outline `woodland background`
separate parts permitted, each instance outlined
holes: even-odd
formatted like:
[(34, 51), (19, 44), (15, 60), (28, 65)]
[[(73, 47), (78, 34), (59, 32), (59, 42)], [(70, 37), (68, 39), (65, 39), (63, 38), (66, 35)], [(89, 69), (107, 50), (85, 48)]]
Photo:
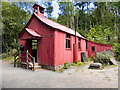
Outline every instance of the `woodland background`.
[[(57, 2), (59, 5), (60, 14), (59, 12), (58, 15), (59, 15), (57, 19), (53, 18), (51, 13), (53, 12), (53, 8), (54, 8), (51, 4), (53, 3), (51, 2), (43, 2), (43, 3), (46, 7), (45, 11), (47, 15), (46, 17), (52, 20), (70, 28), (74, 29), (74, 16), (76, 16), (77, 20), (77, 31), (82, 35), (89, 40), (94, 41), (98, 43), (109, 44), (113, 45), (113, 51), (118, 60), (120, 61), (120, 2), (92, 2), (94, 5), (93, 9), (92, 7), (91, 9), (89, 6), (91, 2)], [(33, 6), (35, 2), (2, 2), (2, 26), (2, 53), (7, 53), (14, 49), (18, 50), (19, 41), (18, 37), (18, 33), (22, 30), (30, 18), (32, 13), (31, 10), (33, 10), (32, 6)]]

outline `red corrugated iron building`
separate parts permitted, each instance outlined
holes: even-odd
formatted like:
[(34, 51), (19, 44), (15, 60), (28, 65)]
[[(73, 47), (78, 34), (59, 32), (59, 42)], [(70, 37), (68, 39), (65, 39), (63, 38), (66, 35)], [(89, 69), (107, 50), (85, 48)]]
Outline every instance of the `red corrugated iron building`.
[[(76, 62), (73, 57), (77, 57), (78, 60), (83, 61), (83, 57), (81, 56), (85, 55), (86, 57), (90, 57), (95, 55), (95, 52), (99, 52), (110, 49), (112, 50), (112, 45), (102, 44), (96, 43), (88, 40), (82, 36), (77, 32), (76, 33), (77, 38), (76, 40), (77, 44), (76, 42), (75, 52), (73, 52), (74, 48), (75, 38), (75, 30), (73, 30), (69, 28), (55, 22), (44, 17), (44, 8), (38, 5), (39, 4), (34, 4), (33, 9), (34, 7), (34, 12), (31, 17), (31, 18), (27, 24), (24, 28), (19, 34), (19, 48), (22, 44), (24, 47), (24, 51), (28, 50), (30, 54), (34, 56), (36, 58), (36, 62), (41, 65), (44, 65), (49, 66), (54, 68), (57, 66), (63, 65), (66, 62), (73, 63), (71, 62)], [(24, 57), (20, 60), (25, 61)], [(24, 52), (23, 54), (22, 52), (22, 56), (25, 56)]]

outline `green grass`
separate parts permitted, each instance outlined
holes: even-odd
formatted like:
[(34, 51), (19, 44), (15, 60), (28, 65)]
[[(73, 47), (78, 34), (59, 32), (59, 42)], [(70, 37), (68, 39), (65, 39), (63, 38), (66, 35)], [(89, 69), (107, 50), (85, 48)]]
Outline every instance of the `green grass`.
[(9, 61), (13, 62), (14, 61), (14, 57), (13, 56), (10, 56), (2, 58), (3, 61)]

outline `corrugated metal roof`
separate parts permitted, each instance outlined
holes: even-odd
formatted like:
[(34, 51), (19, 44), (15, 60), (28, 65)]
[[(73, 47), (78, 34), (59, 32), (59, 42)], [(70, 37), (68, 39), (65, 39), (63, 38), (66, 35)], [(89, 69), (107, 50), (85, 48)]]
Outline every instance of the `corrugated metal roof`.
[(26, 31), (30, 34), (36, 37), (42, 37), (36, 32), (34, 32), (36, 31), (28, 28), (25, 28)]
[[(53, 21), (43, 16), (45, 15), (41, 14), (37, 15), (34, 11), (34, 15), (38, 17), (41, 21), (50, 26), (54, 28), (65, 32), (70, 34), (75, 35), (75, 30), (69, 28), (60, 24)], [(77, 32), (76, 31), (76, 36), (86, 39), (82, 36)]]

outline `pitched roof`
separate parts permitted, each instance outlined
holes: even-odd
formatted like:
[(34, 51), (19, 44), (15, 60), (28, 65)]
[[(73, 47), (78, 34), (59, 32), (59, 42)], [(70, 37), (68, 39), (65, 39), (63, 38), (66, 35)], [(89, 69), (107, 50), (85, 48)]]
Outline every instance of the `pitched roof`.
[(42, 37), (36, 32), (34, 32), (36, 31), (28, 28), (25, 28), (26, 31), (33, 36), (38, 37)]
[[(45, 15), (41, 14), (38, 15), (34, 12), (33, 14), (39, 19), (46, 24), (54, 28), (59, 30), (70, 34), (75, 35), (75, 30), (69, 28), (60, 24), (53, 21), (43, 16)], [(76, 31), (76, 36), (80, 37), (84, 39), (86, 39), (82, 36), (77, 32)]]

